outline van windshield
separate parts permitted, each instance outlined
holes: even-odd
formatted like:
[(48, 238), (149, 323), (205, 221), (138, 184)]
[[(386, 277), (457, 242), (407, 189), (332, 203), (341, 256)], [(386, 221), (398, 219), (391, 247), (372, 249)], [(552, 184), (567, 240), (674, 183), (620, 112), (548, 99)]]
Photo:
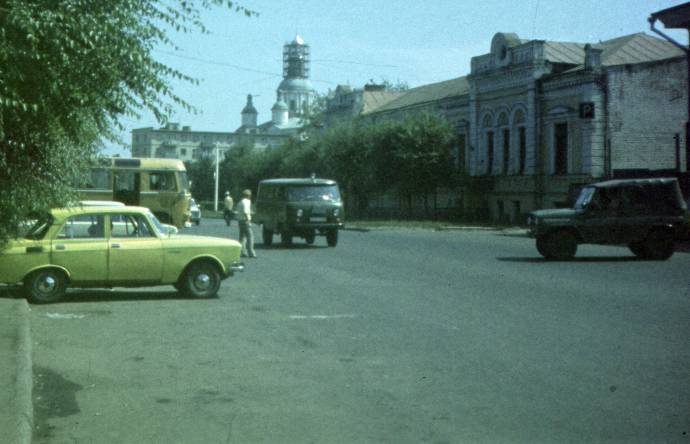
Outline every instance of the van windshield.
[(288, 201), (326, 201), (339, 202), (341, 198), (340, 199), (339, 188), (335, 185), (325, 185), (323, 186), (313, 185), (307, 186), (297, 186), (288, 188)]

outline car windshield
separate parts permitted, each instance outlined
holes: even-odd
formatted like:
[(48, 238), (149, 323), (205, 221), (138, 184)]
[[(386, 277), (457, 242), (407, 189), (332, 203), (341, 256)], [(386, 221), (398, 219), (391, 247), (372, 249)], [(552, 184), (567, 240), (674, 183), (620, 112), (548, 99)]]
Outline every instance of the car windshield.
[(147, 214), (150, 220), (155, 227), (158, 232), (162, 234), (167, 234), (169, 230), (162, 225), (162, 224), (153, 213), (149, 211)]
[(53, 218), (50, 214), (46, 214), (35, 220), (35, 221), (24, 237), (27, 239), (37, 240), (42, 239), (53, 222)]
[(575, 203), (575, 209), (582, 209), (586, 207), (591, 201), (596, 189), (595, 187), (586, 187), (582, 189)]
[(304, 186), (292, 187), (288, 189), (288, 200), (293, 201), (327, 201), (340, 202), (340, 196), (338, 188), (336, 185), (311, 185), (309, 186)]

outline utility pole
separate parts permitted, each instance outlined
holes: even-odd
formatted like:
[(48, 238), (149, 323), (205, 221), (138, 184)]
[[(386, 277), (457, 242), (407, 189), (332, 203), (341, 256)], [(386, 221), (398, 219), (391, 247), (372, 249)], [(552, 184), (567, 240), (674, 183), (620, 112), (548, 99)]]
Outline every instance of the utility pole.
[(215, 179), (214, 202), (214, 212), (218, 212), (218, 203), (219, 181), (219, 145), (217, 142), (215, 145), (215, 171), (214, 175)]

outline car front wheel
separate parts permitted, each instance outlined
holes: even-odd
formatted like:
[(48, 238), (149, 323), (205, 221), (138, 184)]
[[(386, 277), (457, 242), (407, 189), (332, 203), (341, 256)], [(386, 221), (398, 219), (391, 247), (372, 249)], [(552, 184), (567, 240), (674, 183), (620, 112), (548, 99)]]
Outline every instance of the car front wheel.
[(571, 259), (575, 256), (577, 249), (577, 239), (572, 231), (567, 231), (561, 230), (537, 237), (536, 242), (536, 246), (538, 251), (544, 258), (552, 260), (567, 260)]
[(184, 294), (190, 297), (197, 298), (210, 298), (216, 296), (219, 289), (221, 280), (220, 275), (217, 269), (213, 264), (206, 262), (198, 262), (189, 266), (185, 272), (181, 280), (176, 288), (180, 288)]
[(67, 286), (67, 280), (63, 272), (55, 269), (42, 269), (31, 274), (24, 280), (24, 290), (27, 298), (30, 302), (39, 304), (44, 303), (51, 303), (59, 301), (65, 294)]

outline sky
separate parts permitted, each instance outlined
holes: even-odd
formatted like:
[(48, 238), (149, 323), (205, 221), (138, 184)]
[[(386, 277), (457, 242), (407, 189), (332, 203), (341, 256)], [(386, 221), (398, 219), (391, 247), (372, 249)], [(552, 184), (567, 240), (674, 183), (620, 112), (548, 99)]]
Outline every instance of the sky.
[[(638, 32), (653, 35), (647, 19), (651, 13), (682, 3), (678, 0), (480, 0), (431, 0), (411, 2), (396, 0), (239, 0), (240, 4), (259, 13), (251, 18), (224, 8), (214, 8), (203, 13), (202, 18), (210, 33), (170, 34), (178, 49), (163, 47), (154, 50), (154, 58), (200, 80), (199, 86), (179, 81), (171, 81), (175, 92), (199, 110), (197, 114), (178, 109), (169, 120), (199, 131), (233, 132), (240, 126), (247, 95), (252, 93), (260, 124), (271, 119), (271, 108), (276, 100), (276, 90), (282, 78), (282, 46), (300, 35), (311, 48), (311, 82), (318, 94), (325, 94), (341, 83), (357, 89), (370, 82), (406, 83), (410, 88), (455, 78), (469, 74), (471, 58), (490, 52), (491, 38), (498, 32), (515, 32), (520, 38), (585, 43), (593, 43)], [(144, 112), (140, 119), (122, 118), (126, 130), (120, 135), (126, 145), (107, 143), (105, 154), (130, 157), (131, 128), (161, 127), (152, 115)], [(657, 21), (657, 27), (681, 43), (688, 45), (687, 31), (667, 30)]]

